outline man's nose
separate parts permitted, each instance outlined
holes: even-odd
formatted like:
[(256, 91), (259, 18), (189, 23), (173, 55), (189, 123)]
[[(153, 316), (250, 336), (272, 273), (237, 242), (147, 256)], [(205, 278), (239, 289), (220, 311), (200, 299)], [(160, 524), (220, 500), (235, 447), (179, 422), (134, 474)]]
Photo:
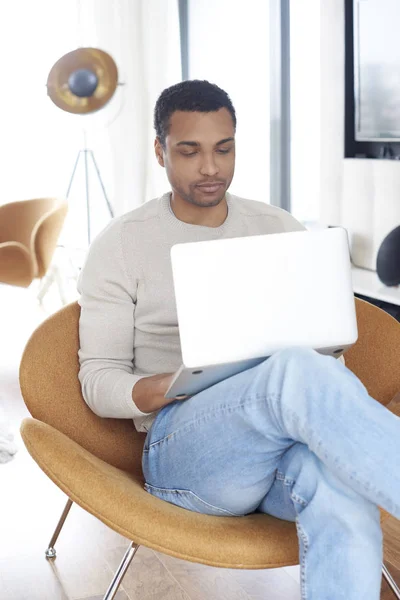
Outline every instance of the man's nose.
[(204, 157), (200, 171), (202, 175), (213, 176), (215, 176), (219, 171), (219, 169), (215, 161), (215, 159), (213, 155), (209, 155)]

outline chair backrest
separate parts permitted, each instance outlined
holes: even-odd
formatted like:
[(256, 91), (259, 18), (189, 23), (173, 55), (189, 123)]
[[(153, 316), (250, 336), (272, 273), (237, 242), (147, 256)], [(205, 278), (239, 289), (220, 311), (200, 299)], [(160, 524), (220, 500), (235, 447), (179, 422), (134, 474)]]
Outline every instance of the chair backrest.
[(400, 390), (400, 323), (386, 312), (369, 303), (356, 298), (357, 323), (359, 335), (358, 341), (345, 355), (346, 366), (355, 373), (365, 386), (371, 396), (382, 404), (386, 406)]
[(53, 210), (57, 200), (53, 198), (39, 198), (8, 203), (0, 206), (0, 243), (14, 241), (21, 243), (30, 251), (32, 250), (31, 245), (31, 239), (32, 233), (39, 220), (47, 213)]
[[(25, 402), (32, 416), (51, 425), (103, 460), (122, 469), (141, 474), (141, 457), (145, 434), (136, 431), (131, 420), (100, 418), (91, 411), (83, 400), (78, 375), (79, 322), (80, 308), (77, 302), (65, 307), (44, 321), (31, 336), (25, 348), (20, 367), (20, 385)], [(400, 324), (386, 313), (370, 304), (357, 299), (356, 304), (359, 329), (359, 340), (346, 355), (346, 364), (363, 382), (372, 396), (385, 406), (400, 388)]]
[(37, 265), (37, 277), (42, 278), (46, 273), (50, 265), (64, 221), (68, 211), (68, 203), (65, 201), (55, 201), (51, 209), (45, 212), (35, 225), (32, 235), (31, 244), (34, 252)]
[(36, 269), (35, 263), (31, 254), (26, 247), (18, 242), (7, 242), (5, 243), (0, 243), (0, 283), (22, 287), (29, 287), (35, 275)]
[(23, 397), (28, 409), (33, 417), (50, 425), (62, 432), (101, 459), (119, 468), (141, 475), (141, 457), (145, 434), (137, 432), (131, 420), (101, 418), (94, 414), (84, 402), (78, 377), (79, 365), (78, 357), (79, 339), (79, 324), (80, 306), (75, 302), (65, 307), (44, 321), (32, 334), (25, 348), (20, 365), (20, 384)]

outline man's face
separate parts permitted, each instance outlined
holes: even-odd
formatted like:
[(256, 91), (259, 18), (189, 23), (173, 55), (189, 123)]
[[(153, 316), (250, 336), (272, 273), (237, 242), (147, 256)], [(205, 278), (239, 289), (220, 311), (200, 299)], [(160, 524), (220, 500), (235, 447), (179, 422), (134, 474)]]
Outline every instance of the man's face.
[(171, 116), (169, 133), (166, 139), (166, 146), (164, 149), (157, 138), (155, 144), (156, 155), (159, 163), (165, 167), (168, 179), (174, 193), (190, 204), (202, 207), (209, 207), (218, 205), (224, 198), (233, 178), (235, 165), (235, 152), (234, 129), (232, 118), (229, 112), (225, 107), (217, 111), (206, 113), (177, 111)]

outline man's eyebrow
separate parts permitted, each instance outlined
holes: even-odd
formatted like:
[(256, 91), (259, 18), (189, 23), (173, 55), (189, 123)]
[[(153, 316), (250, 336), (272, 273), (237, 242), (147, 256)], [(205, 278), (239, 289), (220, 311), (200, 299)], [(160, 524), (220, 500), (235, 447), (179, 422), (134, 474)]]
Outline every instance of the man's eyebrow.
[[(185, 145), (193, 147), (197, 147), (201, 145), (198, 142), (194, 141), (182, 141), (178, 143), (175, 145), (180, 146)], [(216, 144), (216, 146), (222, 145), (228, 142), (233, 141), (234, 141), (234, 138), (233, 137), (229, 137), (219, 141)]]
[(234, 138), (232, 137), (228, 137), (230, 138), (226, 138), (216, 143), (217, 146), (220, 145), (224, 144), (228, 142), (234, 141)]

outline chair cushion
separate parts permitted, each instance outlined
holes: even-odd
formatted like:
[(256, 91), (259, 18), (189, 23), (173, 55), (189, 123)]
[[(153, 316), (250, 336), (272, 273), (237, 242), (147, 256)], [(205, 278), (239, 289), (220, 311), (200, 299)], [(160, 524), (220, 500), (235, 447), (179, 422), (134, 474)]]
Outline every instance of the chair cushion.
[(93, 455), (53, 427), (34, 419), (24, 419), (21, 428), (21, 433), (28, 451), (48, 477), (75, 502), (111, 528), (136, 543), (178, 558), (219, 567), (254, 569), (274, 568), (299, 564), (296, 524), (267, 515), (255, 514), (243, 517), (222, 517), (202, 515), (165, 502), (147, 493), (143, 488), (143, 482), (139, 477), (110, 465)]
[[(221, 517), (202, 515), (165, 502), (147, 493), (143, 488), (143, 480), (139, 477), (110, 465), (93, 455), (53, 427), (34, 419), (24, 419), (21, 428), (21, 435), (30, 454), (52, 481), (59, 487), (75, 502), (111, 528), (136, 543), (178, 558), (218, 567), (252, 569), (275, 568), (299, 564), (297, 532), (295, 523), (282, 520), (268, 515), (254, 514), (243, 517)], [(381, 517), (382, 521), (389, 514), (382, 510)]]

